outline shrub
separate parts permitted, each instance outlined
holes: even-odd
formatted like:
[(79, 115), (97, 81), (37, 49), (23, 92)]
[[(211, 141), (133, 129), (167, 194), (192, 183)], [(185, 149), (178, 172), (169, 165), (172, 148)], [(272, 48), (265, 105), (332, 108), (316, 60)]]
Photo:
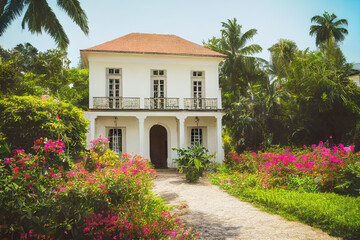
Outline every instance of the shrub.
[[(300, 149), (278, 149), (273, 152), (246, 152), (238, 156), (231, 153), (227, 164), (233, 171), (237, 171), (241, 173), (248, 173), (255, 174), (259, 177), (260, 185), (267, 188), (281, 187), (313, 192), (318, 190), (332, 192), (336, 186), (342, 185), (344, 188), (337, 187), (338, 193), (358, 193), (357, 188), (359, 179), (358, 175), (359, 153), (353, 153), (353, 146), (345, 147), (341, 144), (337, 146), (329, 147), (327, 143), (320, 142), (318, 146), (314, 145)], [(344, 187), (348, 190), (345, 192)]]
[(6, 142), (6, 138), (4, 137), (2, 132), (0, 132), (0, 159), (4, 159), (5, 157), (10, 156), (11, 152), (9, 144)]
[(87, 122), (83, 117), (83, 111), (68, 103), (59, 101), (47, 96), (40, 97), (30, 96), (13, 96), (0, 100), (0, 130), (4, 135), (8, 144), (14, 149), (23, 149), (27, 152), (31, 152), (32, 145), (35, 140), (41, 138), (55, 139), (64, 142), (65, 146), (65, 151), (69, 151), (70, 155), (77, 155), (84, 150), (87, 128)]
[(186, 176), (186, 180), (189, 182), (194, 182), (198, 181), (204, 170), (206, 166), (210, 164), (210, 159), (214, 157), (214, 154), (208, 156), (208, 150), (203, 146), (198, 146), (194, 145), (187, 148), (172, 148), (177, 151), (178, 158), (174, 159), (174, 161), (177, 165), (178, 170), (181, 172), (185, 172)]
[[(63, 147), (63, 143), (51, 140), (39, 139), (34, 146), (36, 154), (28, 154), (23, 150), (17, 150), (13, 156), (0, 161), (0, 226), (0, 239), (87, 239), (91, 238), (98, 239), (107, 239), (108, 234), (119, 239), (123, 236), (127, 239), (145, 238), (150, 235), (152, 239), (166, 238), (189, 239), (197, 238), (194, 234), (186, 230), (175, 216), (168, 213), (169, 208), (163, 201), (153, 195), (151, 188), (155, 173), (146, 160), (140, 156), (123, 155), (121, 160), (114, 161), (110, 164), (106, 163), (108, 149), (101, 157), (105, 165), (97, 164), (95, 171), (90, 172), (85, 169), (82, 163), (74, 164), (70, 161), (63, 166), (62, 161), (67, 159)], [(110, 232), (109, 227), (115, 226), (110, 222), (116, 218), (116, 232)], [(92, 224), (94, 219), (100, 220), (95, 223), (96, 227)]]

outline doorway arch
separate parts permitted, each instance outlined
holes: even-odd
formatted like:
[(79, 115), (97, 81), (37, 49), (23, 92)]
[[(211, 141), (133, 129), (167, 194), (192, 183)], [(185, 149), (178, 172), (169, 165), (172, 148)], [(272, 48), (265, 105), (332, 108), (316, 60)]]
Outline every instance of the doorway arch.
[(168, 147), (167, 136), (167, 132), (166, 128), (160, 125), (154, 125), (150, 130), (150, 157), (151, 161), (155, 168), (167, 168)]

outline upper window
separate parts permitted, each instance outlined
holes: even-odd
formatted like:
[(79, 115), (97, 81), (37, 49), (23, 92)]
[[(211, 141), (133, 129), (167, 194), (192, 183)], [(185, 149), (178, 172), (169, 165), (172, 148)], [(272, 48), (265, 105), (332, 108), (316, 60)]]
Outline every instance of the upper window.
[[(204, 72), (202, 71), (193, 71), (191, 72), (192, 78), (192, 97), (196, 99), (200, 99), (202, 98), (204, 94), (203, 94), (204, 76)], [(200, 103), (195, 103), (198, 104), (202, 104)]]
[(166, 70), (156, 69), (152, 69), (151, 72), (152, 90), (151, 94), (153, 99), (152, 99), (150, 104), (152, 109), (163, 109), (165, 105), (164, 99), (166, 95)]
[(107, 89), (107, 95), (109, 98), (108, 100), (109, 108), (120, 108), (121, 106), (121, 102), (120, 98), (122, 95), (122, 88), (121, 73), (121, 69), (119, 68), (108, 68), (106, 69)]
[(121, 69), (117, 68), (108, 68), (107, 70), (107, 74), (112, 75), (119, 75), (121, 73)]
[(192, 76), (195, 77), (203, 77), (204, 76), (204, 72), (200, 71), (192, 71)]
[(152, 70), (152, 71), (151, 75), (154, 76), (166, 76), (166, 71), (164, 70)]

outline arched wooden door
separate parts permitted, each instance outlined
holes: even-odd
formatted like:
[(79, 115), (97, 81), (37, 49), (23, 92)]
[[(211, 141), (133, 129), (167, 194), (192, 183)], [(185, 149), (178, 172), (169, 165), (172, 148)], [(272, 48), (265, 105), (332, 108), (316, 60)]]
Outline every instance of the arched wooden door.
[(150, 130), (150, 158), (152, 163), (155, 167), (156, 168), (167, 168), (167, 147), (168, 149), (167, 142), (167, 133), (166, 129), (162, 126), (158, 125), (154, 125)]

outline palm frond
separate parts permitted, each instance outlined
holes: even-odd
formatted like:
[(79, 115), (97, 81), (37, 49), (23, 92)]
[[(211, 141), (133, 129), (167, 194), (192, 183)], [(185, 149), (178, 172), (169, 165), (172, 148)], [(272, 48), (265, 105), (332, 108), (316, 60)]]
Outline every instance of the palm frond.
[(61, 25), (58, 20), (56, 16), (45, 0), (31, 0), (22, 22), (22, 28), (24, 29), (26, 24), (31, 33), (42, 33), (42, 30), (45, 30), (55, 41), (60, 48), (65, 50), (69, 44), (69, 40)]
[(20, 16), (25, 5), (25, 1), (23, 0), (1, 0), (0, 3), (0, 37), (4, 33), (7, 28), (16, 17)]
[(86, 35), (90, 32), (89, 31), (87, 20), (87, 17), (83, 9), (82, 9), (78, 0), (57, 0), (57, 3), (68, 15), (81, 29)]
[(262, 47), (260, 45), (256, 44), (252, 44), (252, 45), (247, 46), (243, 48), (239, 51), (239, 54), (244, 55), (252, 55), (258, 53), (260, 53), (262, 51)]

